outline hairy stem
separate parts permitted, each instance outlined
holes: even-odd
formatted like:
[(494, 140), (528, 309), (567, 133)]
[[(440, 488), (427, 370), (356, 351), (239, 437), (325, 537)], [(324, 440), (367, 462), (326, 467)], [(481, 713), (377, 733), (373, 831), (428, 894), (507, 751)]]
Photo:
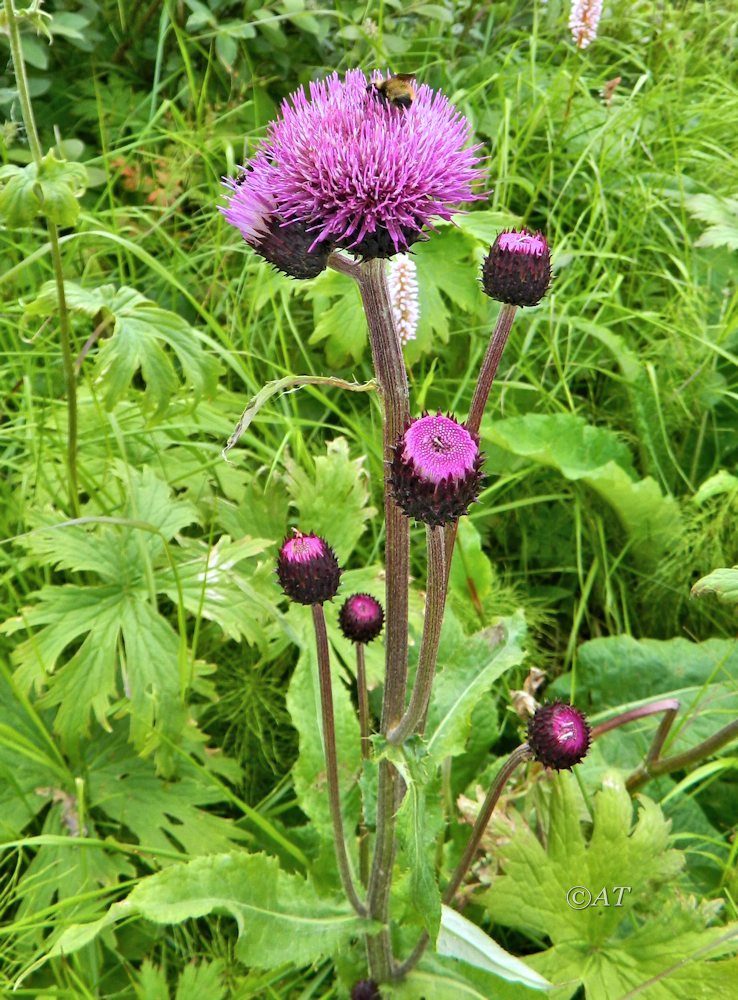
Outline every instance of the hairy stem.
[[(383, 453), (385, 464), (391, 460), (393, 448), (409, 420), (409, 400), (407, 376), (387, 288), (385, 261), (373, 260), (357, 266), (341, 258), (340, 268), (357, 279), (367, 320), (373, 361), (384, 409), (383, 430)], [(409, 523), (389, 494), (385, 477), (384, 500), (385, 520), (386, 608), (386, 663), (381, 725), (381, 733), (386, 734), (403, 715), (407, 678), (407, 642), (409, 555)], [(379, 766), (377, 800), (377, 830), (368, 888), (368, 909), (372, 918), (386, 925), (389, 917), (389, 900), (394, 852), (395, 807), (398, 787), (396, 769), (384, 759)], [(385, 981), (391, 976), (392, 956), (389, 928), (385, 927), (378, 935), (367, 938), (367, 951), (372, 978), (380, 982)]]
[[(466, 424), (468, 430), (474, 434), (478, 434), (491, 389), (503, 354), (518, 307), (514, 305), (502, 304), (496, 323), (485, 354), (475, 388)], [(445, 529), (447, 573), (449, 573), (458, 529), (458, 522), (454, 522)]]
[[(77, 414), (76, 379), (67, 306), (64, 288), (62, 262), (57, 225), (47, 218), (47, 227), (59, 308), (59, 329), (67, 402), (67, 453), (66, 457), (68, 496), (70, 509), (75, 518), (79, 513), (79, 497), (77, 466)], [(22, 51), (18, 21), (12, 0), (4, 0), (4, 6), (13, 67), (17, 85), (23, 120), (33, 161), (40, 177), (43, 154), (29, 92)]]
[[(523, 743), (513, 751), (495, 778), (484, 801), (463, 854), (442, 896), (444, 904), (451, 903), (471, 864), (499, 799), (511, 776), (520, 764), (530, 759), (532, 755), (530, 748), (527, 743)], [(394, 970), (394, 979), (401, 979), (415, 966), (422, 956), (429, 942), (428, 932), (424, 932), (410, 956)]]
[(424, 624), (417, 672), (409, 706), (398, 725), (388, 731), (387, 738), (391, 743), (400, 744), (423, 725), (430, 700), (435, 670), (446, 595), (446, 563), (444, 555), (444, 529), (440, 527), (427, 527), (428, 575)]
[(315, 630), (321, 701), (324, 749), (330, 809), (333, 826), (336, 856), (341, 881), (347, 897), (355, 910), (362, 916), (366, 916), (368, 910), (359, 898), (354, 883), (346, 848), (340, 802), (335, 730), (328, 641), (322, 604), (312, 605), (313, 619)]
[[(364, 643), (356, 643), (356, 670), (362, 761), (369, 760), (371, 745), (368, 694), (366, 678)], [(369, 850), (368, 829), (366, 825), (364, 805), (362, 809), (360, 824), (360, 875), (362, 883), (366, 888), (368, 882), (369, 866)]]

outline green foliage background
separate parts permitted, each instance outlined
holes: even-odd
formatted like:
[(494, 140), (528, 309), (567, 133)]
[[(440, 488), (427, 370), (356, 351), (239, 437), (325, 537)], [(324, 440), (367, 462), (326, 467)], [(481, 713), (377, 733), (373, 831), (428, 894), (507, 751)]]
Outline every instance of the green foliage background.
[[(265, 383), (298, 373), (365, 381), (372, 375), (358, 296), (345, 277), (328, 271), (312, 282), (294, 283), (264, 266), (219, 216), (220, 179), (252, 152), (282, 99), (298, 85), (333, 69), (391, 67), (443, 89), (471, 121), (487, 157), (489, 201), (440, 229), (416, 254), (422, 319), (407, 353), (414, 407), (465, 412), (497, 307), (479, 292), (477, 267), (499, 228), (520, 222), (546, 231), (554, 248), (554, 289), (541, 305), (518, 316), (482, 430), (491, 478), (460, 535), (430, 734), (439, 760), (454, 757), (442, 795), (452, 836), (435, 852), (438, 818), (429, 817), (418, 854), (418, 815), (405, 815), (402, 867), (422, 882), (429, 856), (453, 865), (467, 832), (455, 803), (461, 793), (472, 799), (521, 730), (509, 700), (532, 665), (547, 671), (552, 687), (595, 713), (676, 691), (685, 712), (673, 748), (692, 746), (735, 716), (738, 684), (735, 619), (738, 548), (738, 172), (735, 2), (613, 2), (606, 4), (598, 39), (583, 53), (570, 44), (565, 2), (315, 3), (301, 0), (117, 3), (82, 0), (39, 6), (23, 33), (23, 50), (47, 164), (40, 180), (33, 173), (0, 21), (0, 535), (0, 847), (0, 985), (28, 997), (342, 997), (360, 965), (326, 960), (342, 935), (267, 967), (222, 909), (190, 908), (159, 924), (126, 918), (68, 958), (52, 952), (61, 934), (96, 920), (133, 888), (138, 912), (151, 917), (161, 885), (143, 877), (189, 858), (194, 886), (213, 852), (232, 853), (259, 895), (278, 859), (299, 903), (305, 859), (315, 859), (325, 888), (335, 875), (319, 837), (329, 829), (310, 679), (311, 638), (299, 609), (286, 609), (271, 573), (276, 543), (293, 522), (327, 534), (348, 570), (346, 588), (382, 593), (381, 434), (373, 395), (318, 385), (269, 399), (225, 463), (220, 452), (247, 402)], [(729, 750), (695, 775), (660, 778), (634, 816), (618, 780), (638, 763), (654, 727), (646, 723), (598, 743), (577, 784), (533, 782), (490, 852), (503, 873), (466, 913), (562, 987), (555, 995), (611, 1000), (640, 985), (642, 997), (731, 997), (735, 959), (675, 969), (704, 947), (717, 959), (736, 919), (736, 761)], [(73, 521), (66, 493), (66, 420), (58, 309), (43, 214), (58, 222), (79, 379), (81, 518)], [(567, 912), (554, 893), (593, 856), (597, 838), (624, 866), (590, 866), (591, 879), (640, 882), (622, 922), (602, 928)], [(530, 996), (530, 992), (440, 957), (396, 996)], [(346, 815), (358, 810), (358, 739), (349, 690), (353, 655), (332, 622)], [(520, 608), (528, 622), (525, 657), (505, 651), (504, 671), (489, 654), (489, 628)], [(424, 559), (416, 532), (412, 629), (419, 635)], [(371, 646), (368, 667), (376, 698), (383, 655)], [(412, 886), (405, 897), (408, 927), (421, 923)], [(444, 705), (462, 705), (444, 729)], [(604, 940), (610, 958), (588, 961)]]

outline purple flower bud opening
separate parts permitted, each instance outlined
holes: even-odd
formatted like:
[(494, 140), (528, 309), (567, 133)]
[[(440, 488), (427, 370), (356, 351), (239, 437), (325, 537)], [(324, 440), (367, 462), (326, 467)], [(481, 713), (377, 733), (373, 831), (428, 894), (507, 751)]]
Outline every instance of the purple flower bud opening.
[(405, 108), (377, 98), (374, 85), (384, 77), (376, 72), (369, 83), (361, 70), (350, 70), (342, 81), (336, 73), (297, 91), (281, 105), (280, 117), (270, 125), (265, 143), (247, 165), (244, 177), (226, 183), (231, 192), (223, 213), (262, 254), (267, 232), (275, 225), (299, 224), (312, 238), (308, 249), (314, 253), (321, 246), (339, 245), (362, 257), (389, 257), (411, 245), (436, 218), (449, 219), (457, 205), (482, 197), (473, 191), (483, 175), (475, 146), (468, 146), (472, 129), (467, 119), (452, 106), (444, 95), (423, 84), (416, 86), (411, 104)]
[(293, 528), (293, 535), (286, 538), (280, 548), (277, 561), (277, 573), (280, 584), (287, 597), (296, 602), (306, 605), (320, 604), (333, 598), (337, 592), (340, 581), (341, 570), (334, 552), (322, 538), (314, 534), (304, 534)]
[(527, 740), (536, 759), (545, 766), (556, 770), (569, 769), (583, 760), (587, 753), (591, 742), (591, 731), (585, 716), (574, 707), (560, 702), (538, 707), (528, 726)]
[(456, 520), (467, 512), (470, 504), (478, 498), (482, 483), (481, 467), (484, 459), (478, 448), (478, 438), (470, 433), (464, 425), (439, 413), (435, 415), (427, 415), (412, 421), (396, 445), (389, 478), (394, 499), (406, 515), (432, 526), (441, 526)]
[(375, 639), (381, 632), (384, 621), (384, 613), (382, 605), (373, 597), (367, 594), (360, 593), (351, 595), (343, 604), (339, 613), (339, 624), (344, 635), (348, 639), (356, 643), (368, 643)]
[(532, 306), (540, 302), (550, 285), (551, 275), (549, 245), (541, 232), (532, 233), (524, 229), (519, 231), (506, 231), (498, 235), (482, 266), (482, 282), (485, 293), (498, 301), (517, 306)]

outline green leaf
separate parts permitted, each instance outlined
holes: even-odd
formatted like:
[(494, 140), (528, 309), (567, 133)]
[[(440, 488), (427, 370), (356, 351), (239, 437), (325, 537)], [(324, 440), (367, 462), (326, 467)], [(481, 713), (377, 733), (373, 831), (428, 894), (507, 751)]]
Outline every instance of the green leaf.
[(432, 944), (436, 941), (441, 921), (441, 896), (434, 870), (435, 841), (438, 831), (440, 815), (435, 824), (429, 821), (427, 806), (429, 800), (438, 802), (440, 789), (438, 780), (429, 781), (427, 762), (422, 758), (416, 758), (409, 748), (405, 748), (402, 761), (397, 764), (407, 785), (406, 793), (397, 815), (397, 833), (401, 848), (400, 863), (409, 873), (408, 883), (410, 904), (419, 916)]
[(728, 604), (738, 604), (738, 565), (731, 568), (720, 568), (713, 571), (696, 582), (692, 588), (692, 596), (701, 597), (707, 594), (714, 594), (722, 602)]
[(40, 216), (46, 218), (62, 227), (73, 226), (77, 219), (80, 209), (78, 200), (84, 192), (87, 182), (86, 168), (82, 164), (59, 161), (51, 150), (43, 159), (39, 167), (33, 162), (22, 168), (14, 165), (0, 166), (0, 217), (9, 228), (16, 228), (27, 225)]
[(450, 591), (466, 602), (473, 596), (479, 602), (491, 592), (494, 574), (490, 558), (483, 552), (481, 536), (468, 516), (459, 520), (449, 580)]
[(525, 621), (521, 611), (513, 616), (502, 620), (499, 624), (472, 637), (465, 636), (458, 625), (451, 631), (450, 618), (444, 625), (438, 660), (439, 670), (434, 683), (427, 728), (427, 754), (433, 766), (438, 766), (447, 757), (463, 753), (470, 730), (472, 714), (477, 704), (492, 688), (494, 682), (508, 670), (522, 662), (524, 654), (521, 644), (525, 635)]
[[(501, 874), (484, 897), (494, 920), (534, 937), (550, 937), (554, 947), (528, 958), (529, 963), (554, 982), (572, 987), (578, 981), (585, 987), (587, 998), (618, 997), (656, 977), (665, 977), (688, 961), (719, 946), (729, 950), (737, 945), (736, 926), (706, 928), (710, 908), (700, 911), (680, 903), (674, 896), (674, 883), (683, 865), (683, 856), (670, 847), (669, 825), (658, 806), (644, 796), (639, 796), (638, 816), (633, 821), (633, 803), (620, 780), (610, 776), (594, 799), (594, 826), (588, 840), (582, 831), (577, 787), (572, 776), (560, 774), (553, 785), (547, 833), (543, 841), (523, 823), (518, 826), (509, 842), (499, 842)], [(697, 982), (703, 969), (710, 978), (712, 965), (692, 965), (692, 975)], [(568, 896), (576, 887), (589, 896)], [(590, 902), (587, 906), (571, 905), (584, 898)], [(654, 997), (673, 995), (656, 990)]]
[[(173, 312), (161, 308), (131, 287), (106, 285), (90, 289), (65, 281), (65, 295), (70, 312), (89, 317), (99, 324), (107, 319), (112, 334), (103, 339), (96, 358), (95, 377), (105, 386), (105, 406), (111, 410), (126, 394), (132, 380), (139, 368), (146, 384), (146, 401), (158, 414), (165, 410), (180, 381), (167, 347), (180, 366), (185, 384), (191, 388), (196, 397), (213, 394), (220, 369), (219, 363), (207, 354), (199, 342), (197, 332), (185, 319)], [(55, 283), (47, 282), (42, 287), (36, 299), (26, 307), (26, 316), (51, 315), (58, 309)]]
[(482, 432), (485, 440), (515, 455), (555, 469), (571, 481), (582, 481), (597, 493), (616, 513), (631, 541), (634, 552), (641, 560), (652, 561), (670, 544), (682, 518), (675, 498), (663, 495), (657, 483), (651, 478), (636, 480), (628, 450), (611, 431), (587, 425), (583, 419), (573, 414), (529, 414), (522, 417), (493, 421), (489, 419), (483, 423)]
[(549, 990), (553, 985), (520, 960), (507, 952), (477, 926), (453, 909), (444, 905), (442, 909), (441, 926), (436, 946), (437, 952), (442, 955), (459, 960), (512, 982), (519, 982), (530, 988), (537, 990)]
[[(366, 521), (377, 513), (375, 508), (369, 506), (369, 477), (364, 465), (365, 457), (351, 459), (347, 439), (340, 437), (327, 444), (327, 455), (315, 457), (313, 475), (307, 472), (291, 459), (287, 463), (288, 477), (287, 486), (299, 515), (296, 525), (307, 531), (323, 535), (335, 550), (340, 562), (344, 563), (354, 549), (365, 529)], [(336, 517), (336, 510), (340, 510), (340, 517)]]
[(684, 203), (692, 216), (710, 224), (696, 242), (696, 246), (711, 247), (726, 247), (730, 250), (738, 250), (738, 197), (720, 198), (705, 194), (697, 194), (684, 197)]
[[(169, 487), (148, 468), (141, 473), (122, 463), (116, 463), (107, 488), (120, 491), (120, 524), (73, 523), (41, 526), (22, 540), (41, 563), (96, 575), (84, 584), (48, 585), (32, 597), (34, 602), (0, 626), (6, 635), (25, 629), (31, 634), (12, 652), (21, 688), (47, 689), (41, 704), (58, 707), (54, 726), (67, 746), (74, 746), (89, 729), (91, 714), (107, 729), (121, 689), (127, 700), (132, 738), (139, 750), (158, 748), (159, 764), (169, 770), (174, 766), (169, 745), (181, 743), (187, 721), (184, 696), (206, 668), (191, 658), (184, 635), (179, 636), (151, 600), (156, 590), (181, 600), (182, 612), (197, 603), (193, 591), (199, 590), (199, 612), (217, 619), (220, 591), (207, 593), (207, 551), (200, 549), (199, 569), (192, 564), (189, 550), (167, 541), (197, 516), (190, 503), (173, 498)], [(183, 562), (184, 585), (177, 587), (176, 562)], [(274, 606), (263, 598), (258, 606), (266, 618)], [(235, 628), (233, 616), (225, 614), (224, 622)], [(71, 644), (77, 647), (70, 657), (64, 655)], [(237, 569), (228, 570), (232, 582)]]
[[(282, 965), (304, 966), (316, 961), (349, 944), (352, 938), (373, 930), (375, 925), (357, 916), (347, 903), (320, 898), (303, 878), (283, 872), (275, 859), (262, 854), (231, 853), (196, 859), (186, 864), (176, 865), (140, 881), (124, 902), (114, 906), (109, 913), (108, 922), (136, 914), (159, 924), (175, 924), (215, 912), (228, 914), (236, 920), (238, 927), (237, 957), (245, 964), (260, 969), (278, 968)], [(63, 933), (47, 957), (66, 955), (88, 941), (91, 936), (81, 934), (80, 926), (73, 926)], [(104, 928), (101, 920), (90, 932), (95, 934)]]

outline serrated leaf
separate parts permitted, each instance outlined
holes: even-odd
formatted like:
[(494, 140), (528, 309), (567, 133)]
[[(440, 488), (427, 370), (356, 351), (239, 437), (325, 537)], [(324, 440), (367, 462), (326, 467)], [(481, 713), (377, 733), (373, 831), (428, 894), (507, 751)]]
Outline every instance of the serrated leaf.
[(713, 594), (722, 602), (728, 604), (738, 604), (738, 565), (730, 568), (726, 567), (717, 569), (703, 577), (694, 584), (691, 591), (693, 597), (702, 597), (708, 594)]
[(438, 780), (430, 780), (426, 760), (414, 758), (411, 751), (406, 750), (403, 762), (398, 764), (407, 786), (405, 795), (397, 815), (397, 834), (401, 848), (400, 865), (407, 865), (408, 873), (409, 902), (418, 915), (433, 945), (438, 934), (441, 920), (441, 896), (434, 870), (435, 841), (438, 823), (429, 822), (427, 805), (429, 799), (437, 801), (440, 789)]
[(611, 431), (587, 425), (583, 419), (573, 414), (529, 414), (525, 416), (493, 421), (488, 419), (483, 423), (482, 434), (486, 441), (516, 455), (555, 469), (571, 481), (582, 481), (595, 491), (616, 513), (631, 541), (634, 552), (641, 560), (652, 561), (669, 545), (681, 520), (678, 504), (673, 497), (663, 495), (657, 483), (650, 477), (637, 481), (632, 471), (632, 462), (628, 450)]
[(427, 754), (432, 765), (437, 766), (447, 757), (462, 754), (468, 737), (472, 714), (477, 704), (491, 689), (495, 681), (506, 671), (522, 662), (524, 654), (521, 644), (525, 634), (525, 622), (522, 612), (518, 612), (490, 630), (472, 637), (465, 636), (457, 625), (457, 633), (449, 644), (449, 624), (445, 625), (447, 639), (442, 638), (438, 661), (440, 670), (435, 679), (428, 719), (427, 734)]
[[(193, 328), (182, 316), (158, 306), (131, 287), (106, 285), (90, 289), (65, 281), (65, 295), (70, 312), (96, 318), (98, 322), (108, 319), (113, 333), (103, 339), (96, 359), (95, 374), (105, 387), (105, 405), (110, 410), (125, 396), (136, 373), (140, 369), (146, 385), (146, 400), (159, 414), (166, 408), (180, 381), (171, 356), (178, 361), (185, 382), (197, 396), (213, 394), (220, 369), (219, 362), (204, 351)], [(50, 315), (58, 308), (56, 288), (52, 281), (43, 285), (37, 298), (26, 307), (26, 316)]]
[[(314, 474), (310, 474), (292, 460), (287, 461), (288, 478), (287, 487), (299, 515), (297, 523), (302, 529), (322, 535), (335, 550), (340, 562), (344, 562), (354, 549), (365, 528), (366, 521), (377, 513), (369, 504), (369, 481), (364, 456), (352, 460), (346, 439), (340, 437), (328, 443), (326, 455), (316, 457), (314, 461)], [(335, 516), (340, 509), (340, 517)]]
[[(494, 920), (529, 934), (550, 937), (553, 947), (526, 960), (551, 980), (571, 987), (577, 982), (583, 983), (588, 998), (619, 996), (656, 978), (667, 977), (687, 960), (720, 945), (723, 951), (736, 948), (736, 928), (705, 928), (708, 913), (682, 906), (674, 898), (672, 887), (685, 859), (670, 846), (669, 825), (657, 804), (639, 795), (639, 811), (634, 823), (631, 798), (620, 780), (610, 776), (594, 800), (594, 827), (587, 841), (579, 821), (578, 793), (572, 776), (560, 774), (554, 783), (545, 845), (524, 823), (517, 827), (510, 840), (497, 844), (502, 873), (484, 896)], [(578, 886), (590, 894), (590, 906), (571, 905), (566, 893)], [(657, 990), (652, 995), (659, 998), (673, 995)], [(696, 982), (701, 972), (692, 964)], [(711, 964), (703, 966), (709, 978)]]
[(39, 167), (33, 162), (22, 168), (11, 164), (0, 168), (0, 216), (8, 227), (15, 228), (29, 224), (37, 217), (42, 216), (62, 227), (72, 226), (76, 222), (80, 209), (78, 200), (84, 192), (87, 181), (87, 170), (82, 164), (59, 161), (51, 150), (43, 159)]
[[(247, 965), (263, 969), (277, 968), (282, 965), (303, 966), (328, 956), (358, 935), (376, 929), (374, 924), (357, 916), (346, 903), (318, 897), (308, 882), (299, 876), (283, 873), (275, 859), (262, 854), (231, 853), (196, 859), (186, 864), (176, 865), (140, 881), (125, 901), (111, 909), (108, 921), (135, 914), (159, 924), (175, 924), (215, 912), (226, 913), (236, 920), (238, 927), (237, 957)], [(68, 954), (90, 940), (79, 926), (73, 926), (63, 933), (47, 957)], [(105, 927), (102, 921), (89, 930), (93, 936)]]

